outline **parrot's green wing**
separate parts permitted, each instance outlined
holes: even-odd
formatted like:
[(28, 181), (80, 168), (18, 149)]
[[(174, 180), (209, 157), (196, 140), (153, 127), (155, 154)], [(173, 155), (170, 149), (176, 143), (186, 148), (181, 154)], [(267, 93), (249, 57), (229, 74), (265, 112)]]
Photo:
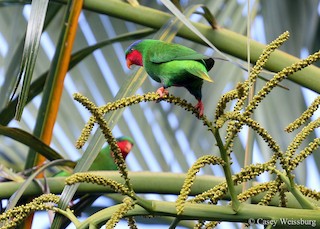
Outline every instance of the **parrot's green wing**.
[(102, 170), (116, 170), (118, 169), (111, 154), (110, 146), (109, 145), (101, 149), (98, 155), (91, 166), (89, 170), (89, 171)]
[(150, 47), (150, 51), (148, 53), (149, 60), (154, 63), (158, 64), (167, 62), (175, 60), (201, 60), (211, 58), (207, 56), (199, 53), (187, 47), (177, 44), (166, 43), (164, 42), (158, 41), (157, 43)]
[[(88, 171), (105, 170), (116, 170), (118, 169), (110, 152), (110, 148), (111, 147), (107, 146), (103, 148), (102, 148), (98, 155), (91, 166)], [(62, 177), (69, 176), (72, 174), (66, 171), (60, 171), (53, 176), (56, 177)]]
[(187, 68), (186, 70), (193, 75), (198, 76), (200, 78), (209, 82), (213, 82), (213, 80), (209, 77), (207, 73), (200, 69), (194, 68)]

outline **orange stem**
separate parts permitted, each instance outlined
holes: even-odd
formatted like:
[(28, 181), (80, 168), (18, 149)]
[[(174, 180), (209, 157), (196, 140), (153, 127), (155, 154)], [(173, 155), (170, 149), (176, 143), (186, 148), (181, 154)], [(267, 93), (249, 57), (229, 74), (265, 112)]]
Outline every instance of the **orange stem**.
[[(60, 55), (61, 59), (57, 67), (59, 70), (56, 77), (56, 80), (54, 81), (52, 99), (49, 104), (49, 108), (50, 112), (47, 119), (45, 119), (44, 124), (44, 129), (40, 137), (43, 142), (49, 145), (51, 141), (54, 125), (56, 121), (62, 94), (64, 86), (64, 80), (67, 73), (71, 55), (73, 45), (76, 34), (77, 27), (78, 23), (78, 19), (82, 9), (83, 0), (73, 0), (71, 8), (72, 11), (69, 23), (69, 28), (67, 31), (67, 38), (65, 42), (64, 47)], [(44, 163), (46, 158), (39, 154), (38, 155), (36, 161), (36, 165), (40, 165)], [(43, 174), (38, 174), (42, 177), (43, 177)]]

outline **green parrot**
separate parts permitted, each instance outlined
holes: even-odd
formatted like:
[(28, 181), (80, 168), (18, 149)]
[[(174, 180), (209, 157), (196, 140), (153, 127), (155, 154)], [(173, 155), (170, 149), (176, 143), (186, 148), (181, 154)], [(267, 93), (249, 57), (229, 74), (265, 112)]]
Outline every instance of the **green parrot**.
[[(103, 148), (102, 148), (89, 169), (89, 171), (104, 170), (118, 170), (117, 166), (114, 161), (113, 154), (110, 149), (109, 145)], [(123, 137), (116, 138), (117, 142), (117, 144), (121, 150), (121, 154), (125, 160), (127, 156), (131, 150), (134, 144), (133, 139), (129, 137), (125, 136), (121, 136)], [(65, 171), (61, 171), (54, 175), (54, 177), (68, 176), (71, 174)]]
[[(104, 170), (118, 170), (117, 166), (114, 161), (113, 154), (111, 150), (109, 145), (103, 148), (102, 148), (93, 163), (89, 169), (89, 171)], [(81, 214), (87, 207), (92, 205), (95, 200), (101, 196), (101, 194), (86, 194), (79, 197), (77, 202), (74, 205), (72, 201), (71, 207), (70, 207), (76, 216), (80, 216)], [(124, 136), (122, 137), (116, 138), (119, 147), (122, 155), (125, 160), (134, 145), (133, 139), (129, 137)], [(54, 175), (54, 177), (62, 177), (72, 175), (66, 171), (61, 171)], [(70, 221), (68, 218), (64, 218), (62, 224), (61, 228), (65, 228), (69, 225)]]
[(201, 92), (203, 81), (214, 82), (208, 75), (208, 71), (214, 66), (214, 59), (199, 53), (189, 48), (182, 45), (163, 42), (159, 40), (146, 39), (144, 40), (138, 40), (129, 46), (125, 53), (127, 65), (129, 69), (133, 65), (143, 66), (150, 77), (154, 80), (164, 85), (158, 89), (157, 92), (161, 97), (169, 92), (165, 89), (171, 86), (178, 86), (185, 87), (198, 101), (195, 107), (199, 112), (199, 116), (202, 116), (204, 111), (204, 106), (202, 102), (202, 92)]

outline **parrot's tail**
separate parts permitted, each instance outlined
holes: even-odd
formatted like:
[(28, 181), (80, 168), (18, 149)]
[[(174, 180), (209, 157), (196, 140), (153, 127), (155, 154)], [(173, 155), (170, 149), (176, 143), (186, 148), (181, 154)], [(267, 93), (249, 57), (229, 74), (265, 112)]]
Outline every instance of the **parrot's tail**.
[(207, 58), (209, 59), (204, 59), (205, 64), (207, 72), (208, 71), (210, 71), (213, 66), (214, 66), (215, 62), (213, 58)]

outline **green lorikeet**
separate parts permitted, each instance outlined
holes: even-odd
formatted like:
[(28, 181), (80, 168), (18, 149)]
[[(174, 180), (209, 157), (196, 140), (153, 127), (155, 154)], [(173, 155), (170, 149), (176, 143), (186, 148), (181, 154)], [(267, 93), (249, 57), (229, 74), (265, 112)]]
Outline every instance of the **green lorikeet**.
[[(113, 153), (109, 145), (103, 148), (102, 148), (93, 163), (89, 169), (89, 171), (102, 170), (118, 170), (117, 166), (114, 161)], [(95, 200), (101, 196), (101, 194), (85, 194), (79, 198), (76, 204), (72, 204), (71, 208), (76, 216), (80, 215), (87, 207), (92, 205)], [(131, 150), (134, 144), (133, 140), (129, 137), (124, 136), (116, 139), (122, 155), (125, 160)], [(54, 175), (54, 177), (62, 177), (72, 175), (65, 171), (61, 171)], [(70, 222), (69, 218), (64, 218), (62, 224), (63, 226), (60, 228), (65, 228)]]
[(126, 51), (126, 60), (128, 68), (133, 65), (143, 66), (152, 79), (164, 85), (158, 89), (157, 92), (161, 97), (164, 94), (168, 94), (167, 88), (171, 86), (181, 86), (186, 88), (198, 101), (197, 105), (194, 107), (199, 110), (199, 115), (203, 116), (204, 106), (202, 102), (202, 91), (203, 80), (214, 82), (207, 74), (214, 64), (214, 60), (187, 47), (177, 44), (172, 44), (157, 40), (147, 39), (137, 41), (130, 45)]
[[(110, 146), (109, 145), (103, 148), (102, 148), (93, 163), (89, 169), (89, 171), (104, 170), (116, 170), (118, 169), (116, 164), (115, 164), (113, 156), (113, 152), (110, 150)], [(129, 137), (124, 136), (116, 139), (122, 155), (125, 160), (127, 156), (131, 150), (134, 144), (133, 140)], [(67, 176), (71, 175), (67, 172), (65, 171), (61, 171), (54, 175), (55, 177), (60, 176)]]

